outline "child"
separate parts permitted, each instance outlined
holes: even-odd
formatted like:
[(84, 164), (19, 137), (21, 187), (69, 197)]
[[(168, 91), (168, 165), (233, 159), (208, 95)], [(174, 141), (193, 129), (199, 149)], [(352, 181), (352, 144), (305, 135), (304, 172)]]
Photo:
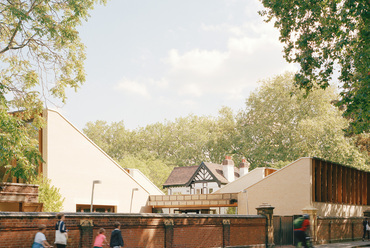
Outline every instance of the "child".
[(105, 234), (105, 230), (104, 228), (100, 228), (98, 232), (98, 234), (95, 239), (94, 246), (94, 248), (101, 248), (103, 247), (103, 243), (108, 246), (108, 245)]
[(110, 243), (110, 247), (115, 248), (119, 248), (124, 246), (124, 244), (122, 236), (120, 229), (120, 225), (121, 226), (119, 222), (115, 222), (114, 227), (115, 225), (115, 228), (112, 233), (111, 236)]
[(46, 229), (46, 226), (42, 224), (39, 227), (39, 232), (36, 233), (33, 245), (32, 244), (32, 248), (53, 247), (46, 241), (45, 233)]

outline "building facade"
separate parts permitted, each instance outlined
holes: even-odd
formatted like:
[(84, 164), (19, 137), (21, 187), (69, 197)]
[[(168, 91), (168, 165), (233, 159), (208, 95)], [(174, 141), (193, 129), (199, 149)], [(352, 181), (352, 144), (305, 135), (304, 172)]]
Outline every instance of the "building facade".
[(239, 194), (238, 199), (238, 214), (256, 214), (256, 208), (262, 203), (267, 203), (275, 207), (274, 214), (279, 215), (297, 215), (302, 214), (302, 209), (317, 209), (317, 216), (358, 217), (363, 216), (364, 211), (370, 209), (370, 173), (336, 163), (317, 158), (301, 158), (296, 161), (251, 185), (246, 183), (243, 190), (238, 189)]
[[(199, 166), (179, 167), (174, 168), (170, 175), (163, 186), (163, 187), (168, 189), (168, 195), (187, 194), (210, 194), (218, 190), (225, 185), (231, 182), (240, 177), (240, 173), (239, 168), (236, 168), (233, 161), (230, 156), (226, 156), (224, 161), (220, 164), (210, 163), (206, 162), (202, 162)], [(243, 168), (247, 167), (246, 166), (246, 161), (243, 161)]]
[[(38, 169), (38, 173), (51, 180), (51, 184), (60, 190), (61, 195), (65, 199), (63, 205), (63, 211), (70, 212), (90, 212), (91, 205), (93, 205), (93, 211), (100, 212), (131, 213), (139, 213), (152, 212), (146, 205), (149, 195), (153, 194), (158, 195), (165, 194), (159, 189), (144, 175), (138, 169), (127, 169), (123, 168), (118, 164), (63, 116), (59, 112), (48, 109), (43, 111), (43, 116), (46, 120), (46, 127), (39, 131), (39, 147), (44, 163), (40, 164)], [(19, 207), (15, 207), (12, 211), (19, 211)], [(2, 210), (1, 211), (10, 211), (9, 208)], [(12, 180), (17, 183), (17, 178)]]

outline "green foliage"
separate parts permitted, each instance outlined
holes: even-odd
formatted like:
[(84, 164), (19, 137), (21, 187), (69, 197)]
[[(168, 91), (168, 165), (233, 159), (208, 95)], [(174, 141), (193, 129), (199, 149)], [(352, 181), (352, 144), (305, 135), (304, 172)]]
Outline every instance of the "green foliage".
[(120, 160), (119, 163), (123, 168), (133, 168), (138, 169), (145, 175), (159, 188), (162, 189), (162, 186), (170, 174), (174, 167), (173, 165), (168, 165), (164, 162), (160, 160), (155, 158), (149, 154), (150, 155), (144, 156), (139, 158), (135, 156), (129, 155)]
[(263, 81), (258, 89), (250, 95), (246, 102), (246, 110), (239, 116), (239, 127), (242, 137), (241, 152), (251, 163), (252, 168), (259, 166), (281, 166), (281, 162), (293, 161), (301, 157), (313, 156), (336, 162), (355, 166), (359, 168), (368, 168), (368, 157), (357, 149), (352, 138), (345, 138), (343, 130), (349, 122), (341, 116), (341, 112), (332, 105), (331, 101), (336, 99), (337, 95), (331, 87), (327, 89), (315, 89), (306, 97), (302, 91), (294, 87), (294, 78), (292, 74), (286, 74)]
[(340, 111), (330, 103), (339, 97), (332, 86), (325, 90), (321, 89), (313, 89), (310, 95), (305, 98), (305, 92), (294, 87), (294, 74), (287, 74), (263, 81), (259, 88), (246, 99), (246, 109), (236, 114), (228, 107), (221, 108), (217, 117), (191, 115), (179, 118), (172, 122), (168, 121), (153, 124), (132, 131), (125, 129), (123, 122), (109, 124), (101, 121), (87, 124), (84, 133), (86, 134), (124, 167), (139, 169), (160, 188), (172, 170), (173, 166), (184, 166), (199, 165), (203, 161), (208, 162), (221, 163), (226, 155), (231, 155), (237, 166), (244, 156), (251, 164), (251, 168), (262, 166), (280, 168), (301, 157), (312, 156), (365, 169), (369, 168), (369, 157), (354, 145), (357, 140), (345, 136), (343, 130), (348, 124), (347, 120), (343, 118)]
[(123, 121), (119, 122), (113, 122), (110, 126), (104, 121), (99, 121), (99, 120), (94, 123), (89, 122), (83, 130), (83, 132), (114, 159), (119, 160), (123, 158), (127, 151), (134, 151), (133, 144), (129, 143), (133, 140), (130, 138), (133, 134), (133, 133), (125, 129)]
[[(83, 67), (85, 56), (84, 46), (80, 40), (77, 27), (82, 21), (87, 19), (89, 10), (98, 2), (106, 2), (96, 0), (74, 1), (64, 0), (58, 1), (38, 0), (10, 1), (0, 0), (0, 102), (0, 113), (1, 117), (0, 130), (0, 145), (1, 149), (0, 158), (0, 166), (8, 166), (11, 160), (17, 161), (17, 166), (10, 169), (14, 177), (28, 178), (32, 173), (32, 169), (41, 159), (34, 136), (29, 134), (29, 130), (42, 128), (44, 123), (41, 116), (44, 103), (50, 96), (65, 102), (65, 88), (70, 87), (76, 89), (85, 81), (85, 73)], [(12, 115), (7, 115), (11, 111), (20, 111)], [(33, 120), (31, 126), (25, 123)]]
[(27, 123), (26, 120), (30, 117), (24, 115), (21, 113), (16, 113), (10, 116), (4, 108), (0, 108), (0, 166), (5, 166), (7, 175), (9, 173), (13, 176), (24, 179), (34, 176), (38, 162), (43, 160), (42, 159), (38, 149), (38, 129), (35, 127), (41, 125), (42, 121), (37, 115), (32, 122)]
[(63, 210), (63, 203), (65, 199), (61, 194), (60, 195), (59, 189), (52, 185), (51, 184), (51, 180), (46, 178), (41, 175), (37, 176), (39, 177), (32, 179), (30, 183), (39, 185), (39, 203), (43, 203), (43, 211), (46, 212), (59, 212)]
[(233, 214), (233, 215), (237, 214), (237, 210), (236, 207), (228, 207), (226, 210), (226, 214)]
[(87, 123), (86, 128), (83, 129), (84, 133), (105, 151), (109, 155), (116, 160), (124, 167), (139, 169), (160, 188), (161, 188), (174, 166), (181, 166), (198, 165), (204, 161), (215, 161), (220, 164), (224, 158), (225, 154), (231, 154), (234, 149), (232, 145), (236, 128), (236, 121), (231, 109), (227, 108), (220, 109), (220, 116), (216, 118), (210, 117), (200, 117), (192, 115), (177, 119), (173, 122), (157, 123), (132, 131), (125, 129), (123, 122), (108, 124), (103, 121), (97, 121), (94, 123)]
[(339, 79), (342, 84), (341, 97), (336, 101), (336, 105), (345, 108), (343, 115), (352, 121), (347, 129), (348, 133), (360, 134), (364, 132), (369, 132), (370, 114), (370, 38), (370, 5), (368, 0), (348, 0), (317, 1), (295, 0), (261, 0), (266, 9), (259, 13), (266, 17), (267, 22), (274, 20), (276, 28), (280, 29), (280, 41), (285, 44), (284, 52), (286, 61), (300, 64), (301, 68), (295, 79), (297, 84), (308, 92), (314, 89), (316, 84), (324, 89), (330, 85), (334, 71), (338, 70), (340, 74)]

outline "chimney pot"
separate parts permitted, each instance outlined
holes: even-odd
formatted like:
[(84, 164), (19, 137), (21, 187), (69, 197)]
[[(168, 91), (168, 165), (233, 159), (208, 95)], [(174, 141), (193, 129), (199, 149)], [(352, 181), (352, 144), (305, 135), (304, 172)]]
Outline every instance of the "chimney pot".
[(245, 158), (243, 158), (241, 163), (239, 164), (239, 168), (240, 176), (242, 176), (248, 173), (250, 164), (247, 162)]
[(223, 174), (226, 179), (230, 182), (234, 181), (235, 179), (235, 174), (234, 176), (235, 171), (234, 168), (234, 163), (230, 156), (225, 156), (225, 160), (222, 162), (223, 170)]

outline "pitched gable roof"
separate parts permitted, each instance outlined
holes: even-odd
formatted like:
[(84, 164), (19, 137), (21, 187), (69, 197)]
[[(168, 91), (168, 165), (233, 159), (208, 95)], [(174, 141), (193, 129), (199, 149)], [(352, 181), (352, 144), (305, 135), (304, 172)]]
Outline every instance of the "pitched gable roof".
[[(202, 164), (198, 166), (180, 167), (175, 167), (166, 181), (163, 185), (163, 187), (180, 186), (188, 186), (196, 175), (196, 174), (202, 166), (203, 164), (209, 171), (219, 184), (229, 184), (228, 180), (224, 177), (223, 172), (223, 167), (221, 164), (217, 164), (206, 162), (202, 162)], [(239, 178), (239, 169), (235, 167), (235, 178)]]
[(210, 163), (205, 162), (204, 164), (206, 165), (213, 174), (214, 175), (216, 176), (217, 180), (219, 180), (221, 184), (227, 184), (228, 182), (228, 180), (224, 177), (222, 165), (218, 164)]
[(183, 186), (190, 181), (192, 177), (199, 166), (189, 166), (187, 167), (175, 167), (169, 176), (166, 181), (163, 185), (163, 187), (176, 186)]
[[(219, 164), (209, 163), (205, 162), (204, 164), (206, 165), (217, 178), (222, 184), (226, 184), (230, 182), (224, 177), (223, 169), (223, 165)], [(239, 168), (235, 167), (234, 166), (235, 173), (234, 171), (235, 178), (239, 178), (240, 176), (239, 172)]]

